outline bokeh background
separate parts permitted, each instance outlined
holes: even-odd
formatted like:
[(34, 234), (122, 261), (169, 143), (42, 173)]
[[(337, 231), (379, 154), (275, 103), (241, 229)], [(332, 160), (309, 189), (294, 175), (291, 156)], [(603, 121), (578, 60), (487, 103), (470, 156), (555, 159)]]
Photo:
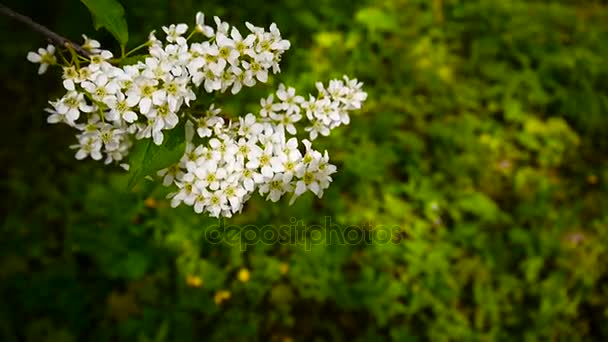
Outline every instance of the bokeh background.
[[(44, 38), (5, 18), (0, 18), (1, 191), (2, 219), (0, 241), (0, 341), (187, 341), (194, 340), (333, 341), (547, 341), (608, 340), (608, 93), (608, 6), (602, 1), (456, 0), (310, 0), (270, 1), (120, 0), (127, 12), (131, 48), (144, 41), (149, 31), (174, 22), (193, 22), (196, 11), (219, 16), (243, 29), (245, 20), (264, 27), (275, 21), (293, 47), (284, 55), (282, 74), (233, 98), (218, 98), (218, 104), (238, 114), (257, 108), (259, 100), (283, 81), (306, 93), (314, 88), (314, 82), (347, 74), (363, 81), (369, 96), (362, 110), (352, 116), (352, 123), (319, 140), (340, 170), (322, 200), (308, 194), (291, 206), (252, 199), (242, 214), (225, 222), (234, 225), (290, 224), (294, 218), (308, 225), (323, 224), (328, 216), (340, 232), (350, 225), (400, 227), (393, 243), (332, 244), (320, 241), (308, 250), (303, 244), (260, 244), (246, 247), (227, 243), (211, 244), (204, 235), (217, 221), (194, 213), (190, 207), (170, 208), (164, 187), (146, 181), (129, 192), (122, 169), (91, 161), (77, 162), (68, 146), (75, 141), (70, 128), (46, 124), (45, 102), (61, 94), (58, 70), (38, 77), (35, 66), (25, 60), (26, 53), (46, 44)], [(4, 3), (76, 41), (83, 32), (118, 51), (108, 32), (94, 31), (87, 8), (76, 0), (39, 1), (13, 0)]]

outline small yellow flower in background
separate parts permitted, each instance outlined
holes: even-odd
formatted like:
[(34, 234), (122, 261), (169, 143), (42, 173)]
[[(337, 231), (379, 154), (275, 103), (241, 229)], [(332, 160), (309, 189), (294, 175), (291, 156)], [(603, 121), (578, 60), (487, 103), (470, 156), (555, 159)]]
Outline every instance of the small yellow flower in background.
[(186, 278), (186, 282), (188, 286), (198, 288), (202, 286), (203, 282), (201, 278), (197, 276), (189, 275)]
[(244, 282), (248, 282), (250, 279), (250, 273), (248, 269), (244, 268), (243, 268), (239, 271), (238, 276), (239, 281)]
[(445, 65), (439, 68), (437, 72), (438, 76), (445, 82), (449, 82), (448, 83), (452, 81), (452, 70), (449, 66)]
[(230, 299), (231, 295), (230, 291), (226, 290), (220, 290), (216, 292), (214, 296), (214, 301), (216, 305), (220, 305), (223, 302), (229, 299)]
[(416, 63), (416, 67), (417, 67), (420, 69), (426, 69), (431, 67), (432, 65), (432, 61), (428, 58), (424, 57), (419, 59), (418, 59)]
[(285, 274), (289, 271), (289, 265), (286, 263), (282, 262), (281, 264), (280, 262), (279, 269), (280, 273), (284, 275)]
[(593, 185), (597, 184), (598, 180), (598, 177), (596, 175), (590, 174), (592, 175), (588, 175), (587, 180), (588, 183), (592, 185)]
[(145, 206), (149, 208), (156, 208), (158, 204), (156, 200), (154, 198), (150, 197), (148, 197), (144, 202)]

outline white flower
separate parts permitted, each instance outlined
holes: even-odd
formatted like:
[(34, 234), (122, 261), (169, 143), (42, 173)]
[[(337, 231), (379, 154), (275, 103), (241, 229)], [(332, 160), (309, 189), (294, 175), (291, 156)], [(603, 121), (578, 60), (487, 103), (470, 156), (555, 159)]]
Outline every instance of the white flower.
[(99, 129), (102, 123), (98, 114), (95, 114), (88, 116), (86, 123), (78, 124), (74, 127), (83, 132), (81, 135), (86, 136), (91, 136), (97, 139), (101, 138), (99, 134)]
[(212, 217), (219, 217), (221, 213), (229, 212), (230, 208), (228, 205), (226, 195), (220, 190), (211, 193), (208, 199), (207, 205), (207, 209)]
[(260, 27), (257, 27), (252, 24), (249, 22), (245, 22), (245, 26), (254, 34), (257, 36), (259, 36), (263, 34), (264, 33), (264, 29)]
[(63, 72), (62, 76), (63, 80), (63, 85), (66, 90), (70, 91), (74, 91), (75, 89), (75, 84), (80, 83), (81, 81), (79, 73), (75, 66), (69, 66), (67, 67), (63, 67)]
[(232, 86), (231, 91), (232, 94), (237, 94), (242, 89), (243, 83), (241, 77), (243, 74), (243, 70), (237, 66), (231, 65), (228, 69), (222, 76), (222, 86), (221, 91), (223, 92)]
[(362, 104), (367, 98), (367, 93), (361, 90), (364, 83), (356, 81), (358, 79), (350, 79), (346, 76), (344, 76), (345, 83), (348, 89), (344, 97), (341, 101), (345, 103), (348, 109), (360, 109)]
[(232, 27), (231, 32), (231, 37), (234, 42), (234, 47), (237, 52), (242, 56), (246, 55), (251, 57), (255, 57), (255, 53), (253, 49), (253, 44), (256, 38), (255, 34), (250, 34), (243, 40), (242, 36), (239, 31), (236, 27)]
[(253, 169), (252, 169), (247, 168), (242, 170), (241, 177), (241, 181), (243, 185), (244, 189), (245, 189), (249, 192), (253, 192), (257, 184), (263, 183), (264, 179), (264, 177)]
[(187, 79), (183, 78), (175, 78), (165, 81), (162, 88), (157, 90), (153, 93), (153, 103), (156, 105), (162, 105), (167, 102), (171, 111), (178, 111), (184, 100), (188, 102), (191, 100), (190, 94), (190, 90), (186, 87)]
[(330, 133), (330, 128), (322, 123), (321, 121), (315, 121), (312, 126), (305, 127), (305, 131), (309, 132), (310, 141), (311, 140), (315, 140), (318, 136), (320, 134), (324, 136), (328, 136)]
[(256, 53), (255, 58), (260, 63), (269, 67), (275, 57), (275, 55), (271, 49), (272, 41), (271, 35), (266, 32), (261, 33), (263, 34), (257, 36), (257, 43), (254, 48)]
[(228, 35), (229, 25), (228, 23), (224, 22), (222, 22), (220, 18), (216, 16), (214, 16), (214, 20), (216, 24), (217, 28), (216, 33), (216, 37), (219, 33), (220, 34)]
[(115, 97), (110, 97), (106, 103), (111, 110), (106, 114), (106, 118), (111, 121), (116, 121), (123, 120), (129, 123), (133, 123), (137, 119), (137, 115), (131, 108), (128, 104), (125, 96), (122, 92), (118, 92)]
[(205, 73), (202, 75), (204, 79), (204, 87), (206, 91), (210, 93), (214, 91), (219, 90), (222, 88), (222, 79), (211, 69), (207, 69)]
[(291, 135), (296, 135), (297, 131), (294, 123), (299, 122), (302, 117), (299, 113), (290, 114), (285, 112), (283, 113), (271, 113), (271, 118), (278, 124), (283, 126)]
[(209, 144), (210, 148), (213, 152), (214, 153), (219, 153), (220, 157), (220, 160), (224, 158), (228, 150), (226, 141), (215, 138), (213, 138), (209, 140)]
[(188, 24), (181, 23), (176, 25), (172, 23), (169, 27), (163, 26), (162, 29), (167, 34), (166, 40), (172, 43), (176, 43), (179, 45), (185, 45), (187, 40), (181, 36), (185, 34), (188, 29)]
[(236, 141), (230, 137), (224, 135), (223, 139), (223, 143), (222, 150), (224, 150), (224, 156), (225, 168), (232, 171), (234, 169), (236, 161), (236, 155), (238, 148)]
[(203, 117), (199, 118), (196, 122), (196, 131), (198, 135), (202, 138), (211, 136), (214, 129), (223, 126), (224, 121), (221, 117), (217, 116), (221, 111), (220, 107), (216, 109), (214, 104), (212, 104)]
[(196, 160), (201, 156), (201, 150), (205, 147), (202, 145), (196, 146), (191, 142), (189, 141), (186, 146), (185, 152), (181, 159), (180, 158), (179, 167), (186, 170), (189, 163), (192, 167), (193, 171), (196, 167)]
[(248, 113), (244, 118), (240, 117), (239, 120), (239, 132), (238, 130), (239, 135), (249, 138), (258, 136), (263, 130), (263, 125), (257, 122), (256, 118), (252, 113)]
[(253, 74), (251, 70), (243, 70), (240, 68), (235, 66), (231, 66), (229, 70), (234, 76), (233, 81), (233, 87), (231, 91), (233, 95), (234, 94), (238, 93), (241, 89), (243, 85), (248, 87), (252, 87), (256, 82), (254, 78), (253, 79)]
[(276, 156), (273, 161), (275, 163), (279, 163), (281, 167), (277, 167), (289, 180), (305, 166), (302, 162), (302, 156), (300, 152), (297, 148), (297, 138), (290, 138), (287, 142), (282, 148), (281, 153)]
[(240, 55), (238, 51), (235, 48), (235, 42), (222, 33), (218, 33), (216, 36), (216, 41), (218, 48), (218, 57), (224, 60), (232, 65), (238, 66), (238, 59)]
[(209, 38), (213, 36), (214, 35), (214, 31), (212, 27), (205, 25), (204, 20), (204, 15), (201, 11), (196, 14), (196, 25), (195, 29), (204, 35)]
[[(129, 139), (122, 139), (118, 148), (114, 150), (110, 151), (106, 149), (104, 152), (106, 153), (106, 158), (104, 161), (105, 164), (109, 164), (114, 161), (120, 161), (124, 159), (127, 155), (132, 144)], [(124, 168), (128, 171), (129, 164), (123, 163), (119, 165)]]
[(206, 42), (202, 44), (202, 46), (204, 52), (204, 56), (206, 63), (205, 68), (210, 71), (216, 76), (221, 76), (224, 69), (227, 63), (226, 59), (219, 57), (219, 47), (215, 43), (211, 44)]
[(88, 113), (93, 111), (95, 108), (87, 104), (83, 93), (81, 93), (74, 91), (70, 91), (66, 95), (57, 102), (51, 103), (55, 108), (58, 114), (65, 116), (65, 122), (69, 123), (70, 125), (74, 125), (74, 123), (80, 116), (80, 112)]
[(193, 208), (194, 206), (194, 211), (199, 214), (203, 212), (208, 202), (209, 192), (205, 190), (202, 191), (195, 196), (194, 203)]
[(268, 194), (266, 199), (276, 203), (281, 197), (284, 193), (292, 191), (293, 187), (290, 182), (291, 178), (287, 177), (283, 174), (276, 174), (272, 179), (265, 183), (261, 186), (259, 191), (261, 195)]
[(146, 128), (142, 131), (144, 135), (143, 136), (147, 138), (151, 136), (153, 141), (156, 145), (161, 145), (164, 139), (164, 135), (162, 131), (165, 126), (165, 121), (160, 116), (154, 115), (153, 117), (149, 117), (148, 124)]
[(140, 79), (132, 88), (127, 91), (127, 102), (130, 107), (135, 107), (133, 106), (139, 105), (139, 109), (142, 114), (146, 115), (150, 110), (152, 103), (152, 98), (157, 89), (156, 87), (159, 81), (152, 79)]
[(256, 145), (254, 140), (250, 139), (240, 138), (236, 146), (235, 157), (236, 155), (236, 162), (241, 163), (239, 164), (244, 164), (246, 159), (251, 159), (256, 155), (253, 153), (261, 154), (261, 149)]
[(164, 186), (168, 186), (172, 184), (175, 179), (179, 179), (178, 180), (182, 178), (184, 174), (181, 169), (180, 170), (178, 163), (167, 168), (159, 170), (157, 173), (158, 176), (163, 177), (163, 184)]
[(134, 80), (140, 77), (140, 70), (138, 65), (126, 65), (122, 69), (116, 68), (116, 72), (114, 75), (114, 79), (115, 81), (123, 92), (128, 92), (134, 85)]
[(118, 149), (122, 140), (123, 135), (124, 131), (121, 129), (116, 129), (113, 125), (109, 124), (104, 124), (99, 130), (99, 137), (108, 151), (113, 151)]
[(104, 74), (99, 74), (93, 82), (87, 81), (82, 82), (81, 86), (91, 95), (93, 99), (97, 101), (106, 103), (113, 102), (115, 97), (114, 94), (119, 90), (118, 85), (114, 81), (110, 79)]
[(284, 51), (289, 49), (290, 47), (290, 42), (281, 38), (280, 32), (276, 24), (272, 23), (269, 28), (270, 29), (271, 39), (272, 43), (270, 47), (274, 50)]
[(227, 175), (225, 168), (218, 167), (218, 163), (211, 162), (200, 166), (195, 170), (195, 174), (198, 180), (196, 184), (197, 187), (202, 190), (208, 187), (209, 189), (214, 190), (219, 189), (220, 183)]
[[(63, 122), (69, 125), (73, 125), (75, 124), (73, 122), (70, 124), (66, 119), (65, 115), (60, 114), (56, 109), (48, 108), (43, 109), (50, 114), (47, 118), (47, 122), (53, 124)], [(49, 104), (56, 108), (58, 101), (56, 102), (49, 101)]]
[(312, 142), (308, 140), (305, 139), (301, 141), (305, 147), (306, 151), (304, 156), (303, 158), (303, 162), (309, 165), (313, 163), (316, 160), (322, 158), (322, 156), (319, 152), (312, 149)]
[[(323, 157), (324, 158), (317, 159), (315, 167), (317, 168), (318, 172), (318, 179), (322, 190), (328, 187), (332, 180), (333, 179), (329, 176), (337, 171), (337, 169), (335, 165), (329, 163), (329, 157), (327, 151), (325, 151)], [(321, 191), (320, 195), (322, 195), (322, 191)]]
[(194, 184), (195, 180), (194, 174), (188, 173), (183, 176), (181, 181), (176, 181), (175, 183), (179, 189), (179, 191), (168, 196), (172, 197), (171, 204), (172, 207), (176, 207), (183, 202), (188, 205), (193, 205), (195, 200), (200, 192)]
[(149, 33), (148, 38), (148, 43), (152, 46), (150, 47), (155, 47), (161, 45), (162, 45), (161, 41), (155, 37), (155, 30), (153, 30)]
[(162, 130), (169, 129), (173, 129), (177, 125), (179, 121), (179, 117), (172, 111), (170, 109), (166, 103), (162, 105), (153, 107), (148, 114), (148, 118), (153, 118), (154, 125), (153, 126), (152, 133), (155, 144), (160, 145), (163, 140), (163, 135)]
[(79, 144), (70, 146), (74, 149), (78, 149), (75, 156), (77, 160), (81, 160), (85, 158), (90, 155), (92, 159), (97, 160), (102, 159), (102, 155), (100, 151), (102, 147), (102, 141), (94, 137), (85, 135), (81, 135), (79, 138)]
[(165, 60), (164, 51), (159, 46), (158, 49), (151, 49), (151, 51), (160, 51), (163, 56), (153, 57), (149, 57), (145, 59), (144, 68), (142, 71), (142, 75), (147, 78), (152, 79), (163, 79), (164, 77), (171, 76), (169, 73), (172, 69), (172, 65), (167, 61)]
[(272, 178), (276, 170), (272, 166), (271, 161), (273, 157), (273, 145), (269, 144), (262, 151), (261, 155), (253, 155), (253, 158), (249, 160), (246, 164), (247, 168), (256, 168), (254, 169), (260, 168), (262, 176), (269, 178)]
[(112, 65), (108, 62), (113, 56), (112, 52), (105, 50), (101, 50), (100, 54), (90, 55), (90, 63), (88, 66), (89, 70), (94, 73), (100, 70), (103, 72), (112, 69)]
[(270, 116), (274, 114), (273, 105), (273, 101), (274, 97), (271, 93), (266, 99), (262, 98), (260, 102), (261, 106), (260, 114), (262, 117), (266, 117)]
[(309, 190), (315, 194), (319, 194), (320, 186), (317, 180), (316, 173), (312, 171), (307, 168), (303, 168), (297, 175), (299, 179), (296, 184), (294, 195), (291, 201), (291, 203), (299, 196), (308, 190)]
[(40, 47), (37, 52), (30, 52), (26, 55), (29, 62), (35, 63), (39, 63), (40, 65), (38, 70), (38, 74), (44, 74), (48, 68), (48, 66), (56, 64), (56, 59), (54, 55), (55, 49), (53, 45), (49, 44), (46, 49)]
[(250, 62), (244, 61), (242, 61), (242, 64), (245, 70), (247, 70), (251, 71), (254, 76), (262, 83), (266, 83), (268, 79), (268, 73), (267, 69), (262, 66), (258, 61), (255, 60)]
[(244, 197), (246, 196), (247, 192), (244, 188), (237, 183), (233, 182), (224, 182), (221, 187), (223, 193), (230, 204), (232, 212), (236, 212), (241, 210), (243, 202)]
[(214, 163), (218, 163), (222, 158), (222, 154), (218, 151), (214, 151), (207, 147), (202, 147), (199, 152), (199, 157), (196, 162), (196, 165), (201, 166), (203, 166), (207, 163), (213, 162)]
[(285, 110), (288, 114), (295, 113), (300, 113), (300, 103), (304, 102), (304, 98), (295, 94), (295, 89), (292, 87), (286, 88), (284, 84), (280, 84), (276, 94), (277, 94), (278, 99), (283, 101), (273, 106), (273, 109), (278, 110)]
[(86, 35), (82, 34), (83, 40), (84, 38), (84, 43), (82, 44), (82, 48), (83, 48), (91, 53), (96, 54), (100, 52), (100, 47), (101, 47), (100, 43), (96, 40), (88, 38)]

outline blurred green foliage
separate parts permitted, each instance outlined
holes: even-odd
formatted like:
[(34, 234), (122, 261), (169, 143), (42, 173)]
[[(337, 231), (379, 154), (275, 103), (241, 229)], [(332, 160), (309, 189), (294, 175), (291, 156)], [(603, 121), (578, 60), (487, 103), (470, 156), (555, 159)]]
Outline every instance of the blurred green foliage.
[[(58, 73), (39, 77), (24, 56), (45, 42), (41, 38), (3, 17), (0, 50), (2, 121), (2, 239), (0, 243), (0, 341), (128, 341), (247, 340), (294, 341), (305, 340), (486, 341), (607, 340), (608, 332), (608, 142), (604, 135), (608, 125), (608, 6), (600, 1), (454, 0), (294, 0), (272, 3), (263, 1), (123, 0), (130, 28), (129, 48), (144, 40), (150, 30), (179, 21), (192, 22), (198, 9), (241, 26), (245, 20), (263, 26), (275, 21), (293, 47), (285, 56), (282, 73), (265, 86), (244, 92), (237, 101), (218, 103), (239, 114), (256, 107), (257, 100), (283, 81), (304, 90), (312, 89), (315, 81), (348, 74), (364, 81), (369, 100), (351, 123), (318, 143), (329, 150), (340, 171), (322, 200), (306, 195), (290, 208), (285, 201), (275, 205), (254, 197), (243, 213), (226, 224), (291, 224), (291, 217), (309, 224), (323, 224), (328, 216), (338, 231), (350, 225), (399, 226), (398, 243), (332, 244), (325, 240), (307, 248), (303, 243), (246, 246), (210, 243), (204, 236), (217, 221), (196, 214), (189, 208), (170, 209), (163, 189), (148, 181), (126, 192), (127, 177), (117, 168), (108, 168), (93, 162), (76, 162), (67, 146), (74, 141), (68, 128), (46, 125), (44, 102), (59, 93)], [(95, 32), (86, 8), (78, 1), (14, 1), (8, 5), (75, 40), (83, 33), (99, 38), (104, 45), (118, 48), (108, 32)]]

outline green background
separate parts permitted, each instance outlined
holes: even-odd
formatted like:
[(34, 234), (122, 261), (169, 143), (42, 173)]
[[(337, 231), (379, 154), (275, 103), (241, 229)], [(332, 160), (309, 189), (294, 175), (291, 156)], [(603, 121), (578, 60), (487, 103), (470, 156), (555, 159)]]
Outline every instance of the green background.
[[(307, 194), (290, 207), (286, 200), (273, 204), (254, 196), (242, 214), (224, 223), (234, 225), (289, 225), (293, 217), (307, 225), (323, 224), (328, 216), (338, 232), (350, 225), (395, 227), (394, 243), (333, 244), (304, 236), (299, 244), (259, 244), (251, 246), (209, 242), (204, 236), (218, 221), (194, 213), (190, 207), (171, 208), (164, 197), (167, 191), (151, 181), (126, 191), (127, 178), (120, 169), (89, 160), (77, 162), (68, 146), (75, 141), (71, 128), (46, 124), (45, 102), (62, 95), (58, 70), (38, 77), (37, 68), (25, 59), (26, 53), (46, 44), (43, 37), (6, 18), (0, 19), (1, 148), (0, 331), (1, 341), (188, 341), (192, 340), (333, 341), (567, 341), (608, 339), (608, 130), (608, 6), (600, 1), (457, 0), (381, 0), (199, 1), (121, 0), (127, 14), (131, 49), (145, 40), (150, 30), (181, 21), (192, 24), (196, 10), (218, 16), (244, 30), (245, 20), (264, 27), (275, 21), (293, 47), (283, 57), (282, 72), (267, 84), (243, 91), (235, 98), (219, 96), (217, 104), (236, 114), (257, 109), (258, 100), (284, 81), (306, 94), (319, 81), (347, 74), (364, 82), (369, 96), (362, 110), (352, 115), (350, 124), (317, 141), (318, 148), (327, 148), (339, 170), (322, 200)], [(6, 4), (78, 42), (81, 32), (100, 40), (105, 47), (120, 51), (108, 32), (94, 30), (89, 13), (80, 1), (12, 1)], [(241, 269), (249, 270), (250, 279), (238, 279)], [(231, 298), (218, 300), (227, 290)]]

